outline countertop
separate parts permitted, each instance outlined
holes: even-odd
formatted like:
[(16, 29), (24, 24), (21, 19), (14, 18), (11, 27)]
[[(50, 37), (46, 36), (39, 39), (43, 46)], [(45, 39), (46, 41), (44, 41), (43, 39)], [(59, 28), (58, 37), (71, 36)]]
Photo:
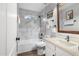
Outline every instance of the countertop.
[[(52, 37), (54, 38), (45, 38), (45, 40), (49, 42), (62, 49), (67, 52), (73, 56), (79, 56), (79, 55), (78, 44), (79, 46), (78, 42), (71, 41), (67, 42), (66, 41), (66, 45), (63, 44), (63, 42), (59, 42), (62, 40), (58, 40), (61, 38)], [(76, 46), (71, 45), (73, 46), (68, 46), (69, 43), (74, 43), (75, 45)]]

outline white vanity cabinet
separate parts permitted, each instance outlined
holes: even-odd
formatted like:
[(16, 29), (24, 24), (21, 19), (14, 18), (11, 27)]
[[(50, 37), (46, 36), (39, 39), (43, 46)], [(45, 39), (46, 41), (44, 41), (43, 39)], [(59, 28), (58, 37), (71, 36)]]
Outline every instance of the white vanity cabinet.
[(50, 42), (46, 41), (46, 51), (45, 49), (46, 56), (51, 56), (55, 55), (55, 45), (51, 44)]
[(62, 49), (56, 46), (52, 43), (48, 41), (46, 41), (46, 48), (45, 52), (46, 56), (70, 56), (72, 55)]
[(56, 47), (56, 56), (70, 56), (72, 55), (62, 49), (58, 47)]

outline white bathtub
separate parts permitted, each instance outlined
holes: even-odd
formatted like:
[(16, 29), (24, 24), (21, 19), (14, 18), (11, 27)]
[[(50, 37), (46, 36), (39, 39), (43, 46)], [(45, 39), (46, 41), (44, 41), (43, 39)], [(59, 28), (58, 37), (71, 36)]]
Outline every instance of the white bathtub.
[(39, 38), (38, 40), (32, 39), (28, 39), (30, 40), (20, 40), (18, 43), (18, 51), (16, 52), (20, 53), (29, 51), (34, 50), (36, 49), (36, 45), (35, 45), (37, 41), (38, 43)]

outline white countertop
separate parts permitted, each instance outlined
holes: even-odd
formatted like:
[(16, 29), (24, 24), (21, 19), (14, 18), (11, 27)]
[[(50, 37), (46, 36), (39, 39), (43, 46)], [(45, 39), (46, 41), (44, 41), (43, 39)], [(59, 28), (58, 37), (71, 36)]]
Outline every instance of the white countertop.
[[(53, 37), (53, 38), (46, 38), (46, 41), (47, 41), (55, 45), (58, 47), (71, 54), (71, 55), (73, 55), (73, 56), (78, 56), (79, 54), (78, 46), (79, 45), (78, 42), (70, 41), (68, 43), (66, 40), (63, 39), (63, 40), (60, 40), (60, 38)], [(70, 46), (68, 45), (69, 43), (73, 43), (73, 45), (70, 45)], [(66, 43), (66, 44), (65, 43)], [(75, 44), (75, 45), (74, 45)]]

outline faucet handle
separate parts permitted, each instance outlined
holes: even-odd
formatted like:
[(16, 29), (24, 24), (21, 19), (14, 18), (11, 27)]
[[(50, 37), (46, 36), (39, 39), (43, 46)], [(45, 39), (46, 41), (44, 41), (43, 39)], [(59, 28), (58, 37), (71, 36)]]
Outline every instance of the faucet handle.
[(65, 35), (65, 39), (68, 39), (69, 38), (68, 34), (66, 37)]
[(67, 38), (69, 38), (69, 35), (67, 35)]
[(67, 40), (68, 43), (69, 41), (69, 35), (67, 35), (65, 39)]
[(79, 44), (78, 46), (78, 52), (79, 50)]

